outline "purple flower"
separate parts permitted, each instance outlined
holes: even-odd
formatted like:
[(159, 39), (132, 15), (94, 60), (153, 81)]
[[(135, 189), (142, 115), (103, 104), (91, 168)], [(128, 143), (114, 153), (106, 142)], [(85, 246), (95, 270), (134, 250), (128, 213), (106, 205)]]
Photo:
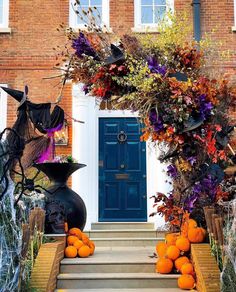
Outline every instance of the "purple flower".
[(97, 57), (97, 55), (95, 51), (92, 47), (90, 43), (83, 33), (81, 31), (77, 39), (73, 40), (72, 44), (72, 48), (76, 49), (75, 50), (76, 55), (80, 58), (84, 57), (83, 56), (83, 54), (89, 56), (91, 56), (95, 58)]
[(149, 120), (155, 131), (158, 132), (164, 129), (164, 126), (162, 120), (160, 116), (158, 116), (157, 111), (155, 109), (151, 109), (149, 113)]
[(148, 63), (148, 67), (152, 73), (156, 73), (161, 75), (164, 76), (166, 74), (167, 70), (167, 69), (165, 65), (160, 65), (155, 57), (151, 56), (153, 57), (148, 57), (147, 61)]
[(90, 89), (88, 85), (84, 84), (86, 85), (83, 85), (82, 90), (85, 94), (85, 95), (89, 93)]
[(191, 166), (195, 165), (193, 164), (196, 163), (197, 160), (196, 157), (192, 156), (191, 156), (187, 158), (187, 160), (191, 165)]
[(171, 177), (175, 179), (178, 175), (178, 171), (175, 165), (172, 164), (168, 166), (167, 169), (167, 174)]
[(200, 114), (202, 119), (205, 120), (211, 115), (211, 111), (213, 108), (213, 106), (211, 102), (207, 102), (206, 99), (206, 95), (204, 94), (202, 95), (200, 95), (199, 100), (199, 108)]

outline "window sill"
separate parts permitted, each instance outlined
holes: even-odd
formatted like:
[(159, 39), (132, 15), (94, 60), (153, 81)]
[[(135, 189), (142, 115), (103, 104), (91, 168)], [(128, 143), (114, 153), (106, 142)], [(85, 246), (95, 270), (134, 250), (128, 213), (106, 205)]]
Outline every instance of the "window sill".
[[(73, 31), (78, 33), (78, 32), (82, 31), (90, 33), (94, 33), (90, 31), (87, 31), (89, 30), (85, 27), (70, 27), (74, 30)], [(112, 33), (113, 33), (113, 32), (112, 28), (107, 28), (102, 31), (105, 33), (110, 33), (108, 34)]]
[(236, 26), (233, 26), (232, 28), (232, 32), (236, 32)]
[(11, 28), (7, 28), (6, 26), (6, 28), (0, 27), (0, 34), (11, 34)]
[(147, 26), (145, 27), (137, 27), (131, 28), (132, 32), (137, 33), (157, 33), (159, 32), (157, 27), (153, 27)]

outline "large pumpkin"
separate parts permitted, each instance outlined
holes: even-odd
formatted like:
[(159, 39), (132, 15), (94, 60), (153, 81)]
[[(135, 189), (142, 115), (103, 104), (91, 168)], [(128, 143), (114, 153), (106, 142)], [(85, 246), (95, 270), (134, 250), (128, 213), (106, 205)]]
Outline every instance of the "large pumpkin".
[(178, 249), (185, 252), (189, 251), (190, 247), (190, 240), (189, 242), (188, 238), (184, 237), (178, 237), (178, 239), (176, 241), (176, 247), (180, 248)]
[(178, 279), (178, 287), (184, 290), (189, 290), (194, 288), (195, 286), (195, 281), (192, 275), (187, 275), (187, 274), (185, 275), (181, 275)]
[(201, 228), (199, 227), (195, 227), (197, 228), (190, 228), (188, 231), (188, 238), (191, 243), (202, 243), (204, 240), (205, 235), (204, 234)]
[(173, 268), (173, 263), (170, 259), (166, 258), (163, 257), (163, 258), (158, 259), (157, 263), (156, 264), (156, 272), (163, 274), (167, 274), (171, 273), (171, 272)]
[(180, 250), (174, 245), (172, 245), (168, 247), (166, 251), (166, 254), (168, 258), (172, 260), (176, 260), (179, 256), (180, 254)]

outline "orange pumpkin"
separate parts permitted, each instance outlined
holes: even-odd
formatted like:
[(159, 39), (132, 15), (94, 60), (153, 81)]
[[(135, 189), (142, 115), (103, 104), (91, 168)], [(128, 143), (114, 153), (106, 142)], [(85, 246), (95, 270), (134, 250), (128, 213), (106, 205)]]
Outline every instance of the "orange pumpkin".
[(184, 256), (177, 258), (175, 261), (175, 268), (179, 271), (180, 271), (183, 264), (189, 263), (189, 259), (185, 256)]
[(83, 245), (78, 251), (78, 253), (79, 257), (84, 258), (89, 256), (90, 254), (90, 249), (87, 245)]
[(72, 235), (77, 236), (80, 240), (82, 237), (82, 231), (78, 228), (72, 228), (69, 230), (69, 234)]
[(206, 229), (205, 229), (201, 227), (200, 228), (202, 231), (204, 238), (205, 240), (205, 238), (207, 234), (207, 233)]
[(158, 259), (157, 263), (156, 264), (156, 272), (163, 274), (166, 274), (171, 273), (171, 272), (173, 268), (173, 263), (170, 259), (166, 258), (163, 257), (163, 258)]
[(71, 235), (70, 234), (67, 238), (67, 244), (69, 245), (73, 245), (75, 241), (79, 240), (78, 239), (78, 237)]
[(168, 247), (166, 251), (166, 254), (168, 258), (172, 260), (176, 260), (179, 256), (180, 254), (180, 250), (174, 245), (172, 245)]
[(156, 251), (159, 257), (164, 257), (166, 253), (167, 247), (168, 247), (166, 243), (164, 242), (158, 242), (156, 246)]
[(182, 251), (186, 252), (190, 250), (190, 240), (189, 242), (188, 238), (184, 237), (178, 237), (178, 239), (176, 241), (176, 247), (177, 247)]
[(74, 242), (73, 246), (78, 250), (85, 244), (80, 240), (78, 239)]
[(82, 233), (82, 240), (84, 244), (88, 245), (90, 241), (88, 236), (86, 234)]
[(188, 238), (191, 243), (202, 243), (204, 240), (204, 235), (200, 227), (195, 227), (197, 228), (190, 228), (188, 231)]
[(89, 245), (90, 251), (90, 255), (93, 255), (95, 250), (95, 246), (94, 242), (90, 241)]
[(181, 269), (181, 273), (184, 274), (192, 274), (194, 273), (194, 269), (192, 264), (190, 263), (186, 263), (182, 265)]
[(69, 246), (65, 248), (65, 256), (68, 258), (75, 258), (77, 255), (77, 249), (73, 246)]
[(196, 228), (198, 226), (196, 221), (193, 219), (189, 219), (188, 222), (188, 228)]
[(175, 245), (177, 238), (179, 235), (179, 233), (170, 233), (165, 235), (165, 240), (168, 246), (173, 245)]
[(181, 275), (178, 279), (178, 286), (180, 289), (187, 290), (193, 289), (195, 286), (195, 281), (192, 275), (190, 275), (184, 274), (186, 275)]

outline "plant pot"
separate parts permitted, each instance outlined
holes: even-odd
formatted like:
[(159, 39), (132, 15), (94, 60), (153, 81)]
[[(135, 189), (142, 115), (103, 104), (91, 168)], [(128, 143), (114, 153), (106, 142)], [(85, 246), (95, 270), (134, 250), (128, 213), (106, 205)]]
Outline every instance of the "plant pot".
[(84, 226), (85, 226), (87, 214), (85, 205), (81, 197), (75, 192), (70, 189), (67, 185), (67, 181), (71, 174), (77, 170), (86, 166), (87, 165), (76, 163), (52, 163), (40, 163), (34, 165), (37, 169), (45, 173), (48, 177), (50, 179), (51, 185), (44, 194), (45, 194), (45, 207), (46, 211), (45, 228), (45, 234), (60, 234), (65, 233), (65, 222), (67, 222), (69, 228), (77, 227), (83, 230)]

